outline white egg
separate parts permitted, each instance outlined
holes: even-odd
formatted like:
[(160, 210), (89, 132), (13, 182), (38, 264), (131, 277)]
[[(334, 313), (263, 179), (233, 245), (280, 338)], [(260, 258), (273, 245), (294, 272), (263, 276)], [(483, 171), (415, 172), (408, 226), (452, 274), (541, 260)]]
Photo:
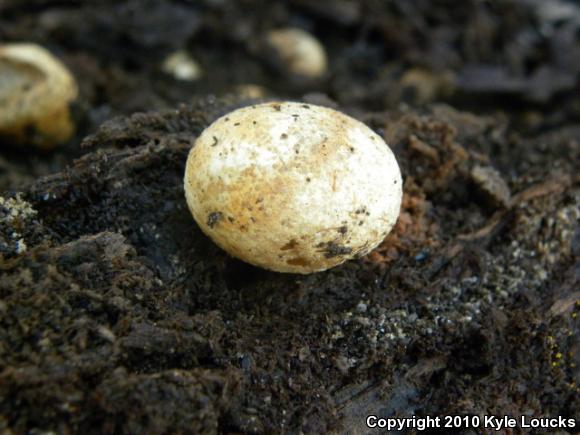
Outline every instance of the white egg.
[(42, 148), (50, 148), (68, 141), (74, 133), (75, 126), (71, 118), (69, 106), (77, 97), (78, 89), (75, 79), (65, 66), (47, 50), (35, 44), (23, 43), (0, 44), (0, 135), (9, 137), (13, 143), (31, 143)]
[(203, 76), (202, 68), (196, 60), (185, 50), (179, 50), (166, 57), (161, 66), (163, 71), (167, 74), (174, 77), (176, 80), (189, 81), (193, 81), (197, 80)]
[(323, 76), (327, 70), (327, 56), (324, 47), (319, 40), (309, 33), (299, 28), (283, 28), (269, 31), (266, 37), (267, 42), (274, 51), (289, 73), (309, 78), (317, 78)]
[(394, 225), (399, 214), (402, 195), (402, 182), (399, 167), (392, 152), (383, 139), (364, 124), (342, 113), (325, 107), (293, 102), (273, 102), (238, 109), (218, 119), (201, 133), (187, 159), (184, 186), (188, 206), (199, 227), (218, 245), (233, 256), (262, 268), (281, 272), (308, 273), (324, 270), (368, 253), (382, 241)]

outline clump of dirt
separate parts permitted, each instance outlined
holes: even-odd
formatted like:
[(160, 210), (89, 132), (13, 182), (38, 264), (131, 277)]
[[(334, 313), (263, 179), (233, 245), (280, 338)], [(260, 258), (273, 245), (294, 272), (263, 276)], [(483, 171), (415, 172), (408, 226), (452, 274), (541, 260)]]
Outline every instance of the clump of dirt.
[[(452, 9), (440, 2), (329, 1), (327, 9), (302, 0), (252, 3), (228, 1), (152, 2), (149, 9), (134, 1), (93, 4), (13, 1), (0, 5), (0, 37), (7, 40), (26, 39), (44, 43), (62, 56), (76, 74), (83, 72), (82, 97), (76, 110), (80, 136), (54, 155), (2, 147), (0, 183), (6, 190), (0, 201), (0, 427), (2, 433), (284, 433), (365, 432), (365, 415), (524, 415), (573, 418), (579, 415), (580, 354), (579, 337), (580, 180), (578, 174), (580, 107), (567, 81), (540, 81), (547, 70), (567, 77), (578, 70), (578, 56), (560, 56), (560, 48), (571, 53), (579, 46), (570, 37), (572, 17), (551, 21), (541, 2), (497, 2), (493, 6), (474, 0)], [(232, 91), (236, 85), (253, 82), (267, 89), (265, 99), (288, 98), (334, 106), (360, 119), (384, 137), (395, 152), (405, 179), (402, 213), (394, 230), (374, 253), (325, 272), (303, 276), (267, 272), (231, 258), (202, 234), (187, 209), (183, 189), (184, 161), (198, 134), (222, 113), (256, 102)], [(331, 73), (321, 84), (291, 80), (260, 56), (258, 40), (269, 28), (298, 24), (320, 38), (329, 52)], [(159, 72), (156, 62), (184, 46), (196, 55), (208, 73), (197, 83), (179, 83)], [(503, 66), (491, 83), (482, 79), (493, 60)], [(430, 76), (432, 89), (413, 89)], [(535, 32), (541, 22), (546, 33)]]
[[(577, 282), (572, 240), (578, 216), (578, 182), (570, 177), (535, 183), (515, 197), (510, 210), (498, 209), (499, 218), (486, 206), (465, 200), (478, 189), (471, 184), (450, 188), (460, 182), (461, 170), (444, 171), (447, 185), (435, 181), (436, 190), (427, 190), (408, 172), (402, 218), (381, 249), (368, 257), (322, 273), (306, 276), (277, 274), (253, 268), (227, 256), (202, 235), (189, 214), (183, 198), (182, 178), (186, 156), (194, 136), (185, 133), (198, 130), (233, 103), (213, 101), (201, 117), (199, 106), (111, 121), (90, 140), (110, 141), (107, 150), (87, 154), (66, 172), (39, 180), (17, 198), (4, 200), (3, 235), (19, 220), (19, 237), (28, 249), (19, 253), (17, 247), (3, 253), (1, 286), (3, 327), (0, 386), (6, 425), (18, 432), (31, 429), (158, 432), (230, 430), (255, 431), (289, 430), (319, 431), (363, 425), (359, 412), (463, 413), (501, 412), (574, 415), (577, 371), (573, 365), (577, 306), (567, 302)], [(403, 139), (399, 155), (404, 168), (418, 168), (426, 157)], [(441, 169), (425, 165), (421, 176), (436, 180)], [(467, 135), (461, 162), (471, 158)], [(450, 127), (438, 121), (444, 132)]]

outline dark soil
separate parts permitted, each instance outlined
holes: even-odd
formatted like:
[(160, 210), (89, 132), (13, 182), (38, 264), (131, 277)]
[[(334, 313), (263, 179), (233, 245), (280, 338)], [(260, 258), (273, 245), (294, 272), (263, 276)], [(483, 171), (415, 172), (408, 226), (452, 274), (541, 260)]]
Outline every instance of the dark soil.
[[(81, 96), (73, 109), (80, 131), (69, 144), (49, 154), (3, 144), (0, 150), (0, 354), (0, 433), (168, 434), (173, 433), (364, 433), (366, 415), (498, 415), (577, 418), (580, 414), (580, 260), (580, 82), (580, 7), (569, 0), (436, 1), (422, 0), (233, 1), (98, 1), (6, 0), (0, 3), (0, 40), (39, 42), (65, 61), (80, 82)], [(403, 208), (396, 228), (374, 253), (325, 272), (304, 276), (266, 272), (229, 257), (201, 233), (186, 207), (182, 183), (186, 156), (200, 131), (224, 112), (255, 102), (238, 90), (243, 83), (263, 86), (265, 100), (292, 99), (333, 106), (358, 118), (385, 137), (397, 156), (405, 179)], [(316, 82), (290, 76), (261, 48), (264, 31), (286, 25), (302, 27), (316, 35), (327, 48), (331, 64), (328, 76)], [(166, 55), (184, 47), (198, 59), (206, 75), (197, 82), (180, 82), (160, 72), (159, 64)]]

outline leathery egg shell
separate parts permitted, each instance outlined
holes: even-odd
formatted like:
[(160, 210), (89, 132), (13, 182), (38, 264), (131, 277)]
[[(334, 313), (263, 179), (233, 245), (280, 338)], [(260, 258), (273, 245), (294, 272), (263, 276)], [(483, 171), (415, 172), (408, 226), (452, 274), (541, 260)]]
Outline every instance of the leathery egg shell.
[(298, 28), (284, 28), (282, 29), (272, 30), (267, 34), (266, 39), (270, 47), (274, 49), (279, 59), (284, 65), (288, 73), (304, 76), (308, 78), (318, 78), (322, 76), (326, 73), (328, 63), (325, 48), (314, 36), (307, 32)]
[(30, 43), (0, 44), (0, 135), (10, 138), (12, 143), (30, 143), (45, 149), (50, 149), (69, 140), (75, 132), (75, 126), (68, 106), (77, 98), (78, 88), (75, 79), (64, 64), (43, 47)]
[(269, 270), (306, 274), (327, 269), (367, 253), (379, 244), (393, 227), (399, 214), (402, 195), (402, 182), (399, 167), (392, 152), (382, 138), (362, 123), (340, 112), (324, 107), (293, 102), (273, 102), (238, 109), (218, 119), (202, 132), (188, 156), (184, 182), (185, 194), (190, 211), (203, 232), (228, 253), (244, 261)]

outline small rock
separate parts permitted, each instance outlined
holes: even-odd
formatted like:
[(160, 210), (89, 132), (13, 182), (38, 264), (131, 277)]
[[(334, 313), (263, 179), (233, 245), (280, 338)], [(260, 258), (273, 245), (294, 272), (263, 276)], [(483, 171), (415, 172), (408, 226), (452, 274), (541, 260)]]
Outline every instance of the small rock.
[(357, 311), (363, 313), (367, 311), (367, 305), (365, 303), (361, 302), (357, 305)]

